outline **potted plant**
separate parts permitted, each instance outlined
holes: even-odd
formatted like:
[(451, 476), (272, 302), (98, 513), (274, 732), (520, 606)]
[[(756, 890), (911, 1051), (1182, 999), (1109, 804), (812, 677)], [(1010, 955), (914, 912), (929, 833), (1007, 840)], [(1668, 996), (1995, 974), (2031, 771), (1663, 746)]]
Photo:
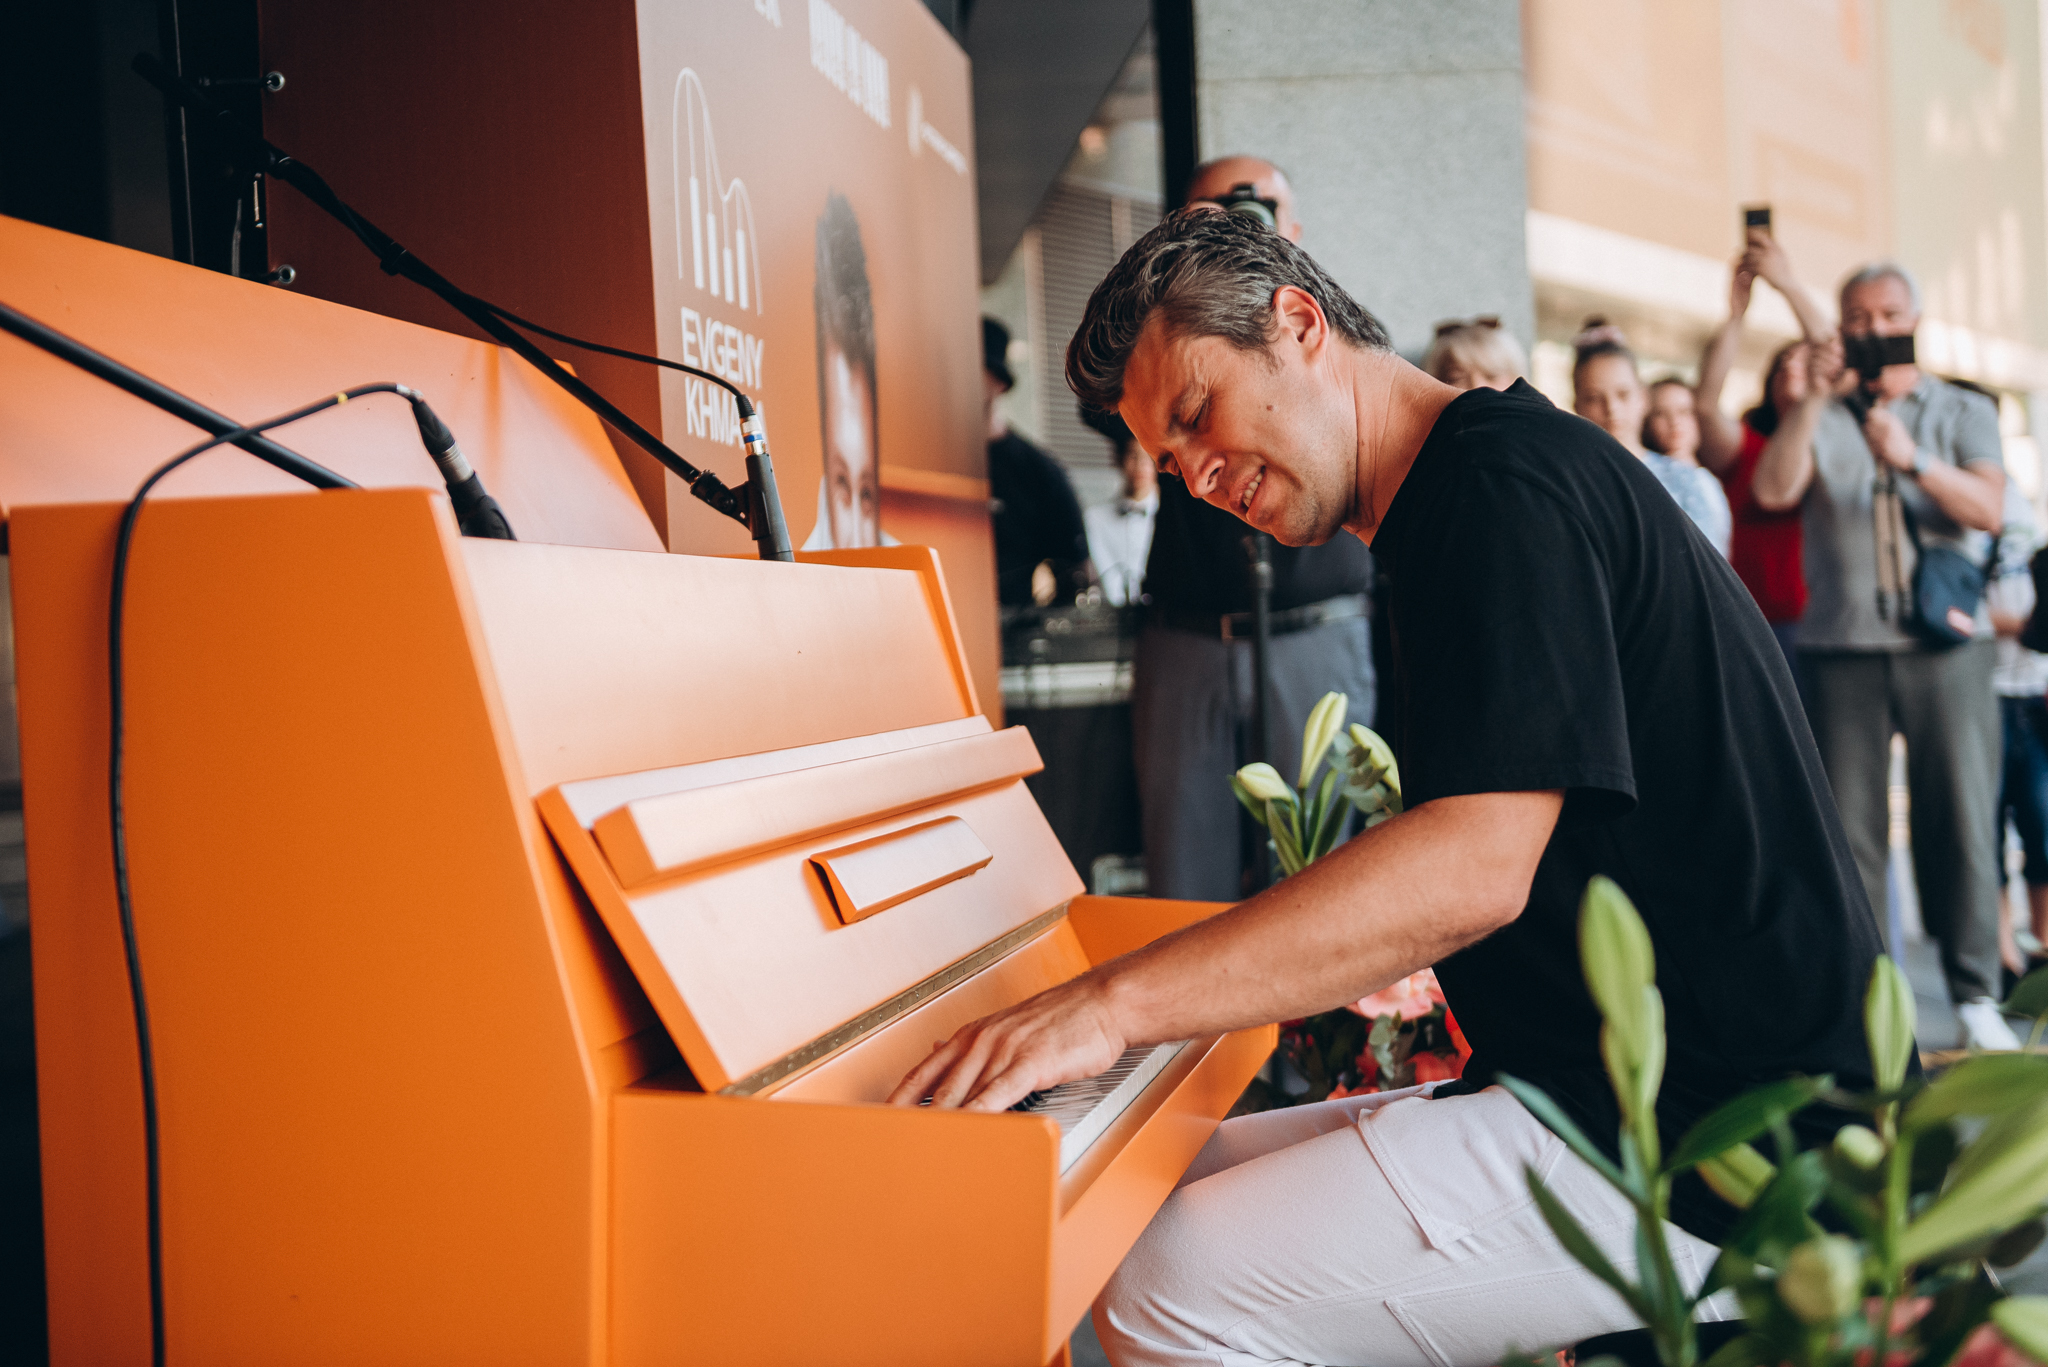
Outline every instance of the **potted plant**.
[[(1994, 1270), (2018, 1261), (2042, 1241), (2048, 1194), (2048, 1054), (1973, 1055), (1933, 1079), (1910, 1076), (1916, 1014), (1911, 989), (1893, 961), (1879, 958), (1867, 989), (1864, 1018), (1876, 1090), (1844, 1093), (1828, 1078), (1791, 1077), (1756, 1089), (1707, 1114), (1665, 1155), (1653, 1115), (1666, 1051), (1652, 944), (1638, 913), (1615, 883), (1595, 877), (1582, 900), (1580, 934), (1584, 975), (1603, 1019), (1602, 1052), (1622, 1117), (1617, 1164), (1596, 1148), (1540, 1088), (1505, 1075), (1499, 1080), (1636, 1208), (1641, 1256), (1634, 1277), (1622, 1275), (1532, 1169), (1528, 1184), (1553, 1232), (1577, 1261), (1620, 1294), (1650, 1333), (1665, 1367), (1694, 1367), (1700, 1352), (1692, 1315), (1703, 1298), (1729, 1288), (1742, 1306), (1747, 1329), (1713, 1354), (1706, 1367), (1944, 1366), (1964, 1356), (1996, 1362), (2008, 1344), (2035, 1360), (2048, 1360), (2048, 1297), (2008, 1296)], [(1687, 1289), (1680, 1281), (1664, 1235), (1671, 1181), (1690, 1168), (1742, 1213), (1702, 1287)], [(1799, 1150), (1787, 1121), (1796, 1111), (1820, 1100), (1864, 1114), (1824, 1148)], [(2008, 1009), (2048, 1017), (2048, 970), (2024, 980)]]
[[(1423, 971), (1357, 1002), (1282, 1024), (1276, 1064), (1250, 1086), (1239, 1110), (1262, 1110), (1408, 1086), (1458, 1076), (1471, 1051), (1430, 969)], [(1342, 843), (1354, 811), (1369, 828), (1402, 811), (1400, 769), (1384, 739), (1362, 724), (1345, 725), (1348, 697), (1330, 691), (1313, 708), (1304, 728), (1301, 768), (1292, 786), (1268, 763), (1249, 764), (1230, 777), (1232, 792), (1269, 834), (1269, 847), (1283, 876), (1292, 875)]]

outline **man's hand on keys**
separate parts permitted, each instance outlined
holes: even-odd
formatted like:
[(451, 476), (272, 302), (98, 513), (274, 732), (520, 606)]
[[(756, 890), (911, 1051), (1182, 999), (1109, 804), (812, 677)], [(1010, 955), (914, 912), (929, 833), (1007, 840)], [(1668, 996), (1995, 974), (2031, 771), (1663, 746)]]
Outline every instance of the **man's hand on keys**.
[(961, 1028), (950, 1040), (937, 1042), (933, 1054), (905, 1077), (887, 1100), (897, 1106), (915, 1106), (928, 1099), (931, 1106), (993, 1112), (1005, 1110), (1027, 1096), (1065, 1082), (1096, 1076), (1114, 1065), (1127, 1046), (1093, 975), (1079, 978)]

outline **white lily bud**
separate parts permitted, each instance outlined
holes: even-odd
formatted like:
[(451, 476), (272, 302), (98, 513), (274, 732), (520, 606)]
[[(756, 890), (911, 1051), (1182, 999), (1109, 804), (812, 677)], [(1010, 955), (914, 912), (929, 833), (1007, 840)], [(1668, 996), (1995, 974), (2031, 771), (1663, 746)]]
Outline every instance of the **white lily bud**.
[(1239, 782), (1256, 798), (1267, 801), (1296, 802), (1296, 795), (1272, 765), (1261, 762), (1245, 766), (1236, 772)]
[(1790, 1252), (1776, 1283), (1779, 1297), (1803, 1323), (1814, 1326), (1830, 1324), (1856, 1310), (1860, 1303), (1863, 1277), (1863, 1256), (1854, 1240), (1838, 1235), (1823, 1235), (1796, 1247)]
[(1833, 1142), (1834, 1149), (1843, 1159), (1857, 1168), (1866, 1171), (1874, 1170), (1885, 1158), (1885, 1149), (1882, 1139), (1873, 1131), (1861, 1125), (1847, 1125), (1837, 1132)]
[(1343, 726), (1348, 709), (1348, 697), (1340, 692), (1332, 691), (1325, 694), (1313, 708), (1305, 724), (1298, 786), (1304, 789), (1309, 787), (1313, 778)]

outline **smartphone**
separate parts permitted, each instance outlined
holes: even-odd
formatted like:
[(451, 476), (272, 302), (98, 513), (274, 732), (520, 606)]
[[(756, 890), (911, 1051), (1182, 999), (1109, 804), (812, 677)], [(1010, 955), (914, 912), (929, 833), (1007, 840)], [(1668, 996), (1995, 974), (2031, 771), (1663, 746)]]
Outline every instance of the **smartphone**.
[(1760, 228), (1769, 233), (1772, 229), (1772, 211), (1769, 205), (1758, 205), (1756, 206), (1745, 206), (1743, 210), (1743, 224), (1745, 237), (1748, 230)]

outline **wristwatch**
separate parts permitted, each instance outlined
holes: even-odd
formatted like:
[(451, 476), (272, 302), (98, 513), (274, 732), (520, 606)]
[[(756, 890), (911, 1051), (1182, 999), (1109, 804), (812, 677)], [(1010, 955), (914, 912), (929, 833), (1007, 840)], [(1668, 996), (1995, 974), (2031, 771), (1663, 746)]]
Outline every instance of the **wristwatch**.
[(1916, 449), (1913, 461), (1908, 473), (1916, 480), (1920, 479), (1932, 463), (1924, 452)]

